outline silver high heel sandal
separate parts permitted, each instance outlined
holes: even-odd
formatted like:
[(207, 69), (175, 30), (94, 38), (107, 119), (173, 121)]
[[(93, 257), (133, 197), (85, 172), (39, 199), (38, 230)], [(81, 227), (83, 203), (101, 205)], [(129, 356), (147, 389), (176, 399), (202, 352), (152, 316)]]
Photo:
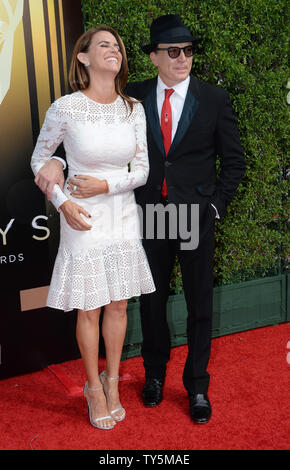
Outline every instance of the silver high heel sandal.
[[(124, 420), (126, 416), (126, 414), (125, 410), (122, 405), (120, 407), (111, 411), (109, 410), (110, 413), (112, 418), (117, 422), (120, 422)], [(119, 377), (111, 377), (107, 376), (105, 369), (99, 376), (101, 382), (103, 386), (105, 395), (106, 395), (108, 402), (108, 398), (107, 393), (105, 388), (106, 380), (119, 380)], [(115, 414), (123, 409), (123, 415), (122, 413), (121, 417), (115, 416), (113, 415)]]
[(94, 388), (89, 388), (88, 386), (88, 382), (86, 382), (83, 390), (85, 398), (87, 399), (88, 407), (89, 414), (90, 424), (95, 427), (102, 430), (108, 430), (113, 429), (116, 423), (115, 423), (111, 426), (102, 426), (98, 423), (103, 420), (106, 419), (114, 419), (111, 415), (102, 417), (100, 418), (93, 419), (90, 405), (88, 397), (86, 393), (86, 391), (97, 391), (103, 389), (103, 385), (102, 387)]

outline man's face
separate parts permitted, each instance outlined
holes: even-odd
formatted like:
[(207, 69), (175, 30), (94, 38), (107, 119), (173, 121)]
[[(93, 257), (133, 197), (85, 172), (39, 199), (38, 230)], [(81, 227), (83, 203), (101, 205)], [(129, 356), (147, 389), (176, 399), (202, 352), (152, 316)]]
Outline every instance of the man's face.
[[(192, 65), (192, 57), (186, 57), (183, 50), (180, 51), (180, 54), (177, 58), (173, 59), (169, 56), (167, 50), (159, 50), (155, 52), (151, 52), (150, 57), (151, 61), (158, 69), (159, 76), (162, 80), (167, 86), (171, 87), (179, 83), (187, 78), (190, 73)], [(186, 42), (184, 43), (179, 43), (169, 44), (161, 43), (163, 44), (158, 44), (158, 48), (176, 47), (184, 47), (193, 44), (190, 42)]]

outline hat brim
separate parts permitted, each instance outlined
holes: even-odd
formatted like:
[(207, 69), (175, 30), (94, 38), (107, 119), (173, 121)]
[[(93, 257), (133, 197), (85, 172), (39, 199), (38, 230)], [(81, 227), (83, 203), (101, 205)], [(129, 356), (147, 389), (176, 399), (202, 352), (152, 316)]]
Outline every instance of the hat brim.
[[(191, 36), (190, 38), (187, 34), (187, 36), (181, 36), (173, 38), (171, 38), (166, 41), (164, 41), (164, 43), (171, 44), (176, 43), (191, 42), (195, 45), (196, 45), (201, 41), (201, 37), (195, 37)], [(146, 54), (149, 54), (155, 50), (157, 46), (157, 45), (162, 42), (160, 40), (159, 43), (157, 43), (146, 45), (141, 46), (141, 50)]]

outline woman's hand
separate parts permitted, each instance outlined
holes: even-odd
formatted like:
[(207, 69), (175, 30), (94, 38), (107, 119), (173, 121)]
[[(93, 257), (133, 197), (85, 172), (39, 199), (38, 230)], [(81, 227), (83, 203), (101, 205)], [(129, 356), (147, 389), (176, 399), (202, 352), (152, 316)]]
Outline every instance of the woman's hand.
[(82, 175), (75, 175), (75, 178), (70, 178), (68, 181), (68, 189), (70, 190), (71, 194), (74, 198), (87, 198), (95, 196), (101, 194), (108, 193), (109, 189), (106, 180), (100, 180), (96, 178), (90, 176)]
[(67, 222), (74, 230), (85, 231), (89, 230), (93, 227), (87, 224), (83, 219), (80, 214), (82, 214), (89, 219), (91, 216), (87, 211), (77, 204), (73, 202), (68, 200), (63, 203), (59, 208), (62, 211)]

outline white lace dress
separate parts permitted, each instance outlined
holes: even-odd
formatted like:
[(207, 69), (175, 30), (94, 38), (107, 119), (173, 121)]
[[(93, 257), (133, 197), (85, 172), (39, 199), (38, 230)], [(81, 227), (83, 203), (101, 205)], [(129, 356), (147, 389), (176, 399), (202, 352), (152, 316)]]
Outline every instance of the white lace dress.
[(63, 191), (55, 184), (52, 201), (57, 209), (69, 198), (87, 210), (92, 218), (84, 220), (93, 228), (87, 231), (78, 231), (70, 228), (60, 210), (60, 244), (55, 263), (46, 306), (67, 311), (74, 309), (91, 310), (107, 304), (114, 300), (126, 299), (155, 291), (154, 283), (141, 240), (138, 212), (133, 189), (146, 183), (149, 170), (146, 137), (146, 124), (144, 111), (141, 103), (134, 103), (132, 114), (119, 96), (113, 104), (98, 104), (79, 91), (60, 98), (53, 103), (47, 112), (32, 158), (31, 165), (35, 175), (50, 158), (58, 146), (63, 140), (69, 170), (68, 178), (77, 175), (88, 175), (107, 181), (109, 189), (108, 193), (84, 199), (76, 199), (71, 196), (66, 183)]

